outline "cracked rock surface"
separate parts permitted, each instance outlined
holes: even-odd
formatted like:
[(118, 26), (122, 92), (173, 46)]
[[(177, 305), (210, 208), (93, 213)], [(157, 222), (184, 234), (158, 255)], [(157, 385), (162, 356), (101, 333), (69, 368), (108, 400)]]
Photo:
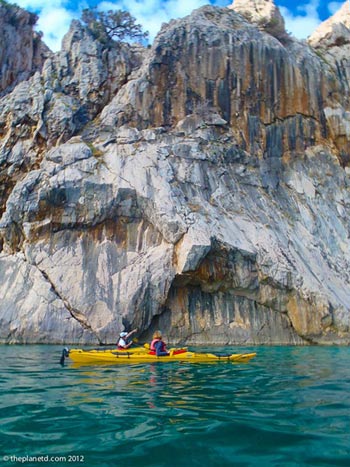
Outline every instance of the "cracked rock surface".
[[(150, 49), (125, 44), (109, 50), (94, 40), (79, 22), (73, 22), (60, 52), (49, 57), (40, 72), (21, 82), (0, 100), (0, 341), (14, 343), (114, 343), (120, 329), (138, 327), (141, 339), (149, 339), (154, 330), (160, 328), (169, 342), (185, 344), (348, 344), (350, 340), (350, 289), (349, 88), (348, 68), (347, 42), (340, 44), (335, 55), (333, 42), (319, 33), (308, 45), (286, 36), (281, 18), (278, 31), (249, 13), (249, 8), (260, 11), (258, 1), (230, 8), (202, 7), (188, 17), (165, 24)], [(269, 21), (280, 16), (272, 2), (268, 0)]]

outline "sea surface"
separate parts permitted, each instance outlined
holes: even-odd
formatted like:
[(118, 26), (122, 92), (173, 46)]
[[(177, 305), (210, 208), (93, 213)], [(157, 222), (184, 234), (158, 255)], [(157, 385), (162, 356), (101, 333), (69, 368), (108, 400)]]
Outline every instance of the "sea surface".
[(9, 467), (16, 465), (85, 466), (169, 467), (258, 466), (350, 466), (350, 347), (281, 347), (217, 348), (195, 349), (219, 352), (257, 351), (257, 357), (249, 363), (239, 364), (219, 362), (214, 364), (166, 363), (107, 366), (75, 366), (67, 360), (63, 368), (59, 363), (62, 347), (52, 346), (1, 346), (0, 373), (0, 465)]

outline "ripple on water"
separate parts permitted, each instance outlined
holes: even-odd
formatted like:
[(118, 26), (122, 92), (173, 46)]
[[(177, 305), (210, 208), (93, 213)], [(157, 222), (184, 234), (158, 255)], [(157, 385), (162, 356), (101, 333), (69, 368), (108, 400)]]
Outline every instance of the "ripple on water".
[(23, 347), (4, 347), (1, 368), (0, 388), (2, 396), (0, 402), (2, 430), (1, 441), (11, 455), (38, 455), (42, 454), (63, 455), (71, 453), (84, 454), (85, 464), (91, 467), (127, 463), (135, 467), (186, 466), (191, 458), (190, 466), (219, 465), (249, 466), (346, 465), (350, 458), (349, 401), (350, 378), (349, 367), (349, 349), (321, 348), (259, 348), (257, 358), (245, 366), (222, 363), (216, 365), (160, 364), (107, 367), (74, 367), (70, 363), (62, 369), (57, 363), (61, 349), (53, 346), (39, 346)]

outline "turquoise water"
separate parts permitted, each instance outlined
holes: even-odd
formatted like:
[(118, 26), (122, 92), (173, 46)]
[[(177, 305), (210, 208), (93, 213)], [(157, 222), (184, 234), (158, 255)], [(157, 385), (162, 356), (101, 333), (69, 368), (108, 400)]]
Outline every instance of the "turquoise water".
[[(107, 367), (75, 367), (69, 362), (62, 368), (58, 363), (62, 347), (50, 346), (1, 346), (2, 357), (0, 361), (1, 465), (49, 465), (120, 466), (136, 467), (289, 466), (350, 466), (350, 348), (292, 347), (264, 347), (244, 349), (258, 351), (257, 357), (248, 364), (219, 363), (213, 364), (165, 363)], [(235, 352), (243, 349), (229, 348)]]

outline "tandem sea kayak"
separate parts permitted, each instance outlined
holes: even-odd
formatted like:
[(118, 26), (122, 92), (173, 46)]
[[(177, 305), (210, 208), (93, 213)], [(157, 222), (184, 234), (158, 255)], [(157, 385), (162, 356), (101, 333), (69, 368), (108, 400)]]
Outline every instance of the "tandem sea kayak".
[(158, 357), (142, 348), (140, 352), (131, 351), (107, 350), (100, 350), (64, 349), (64, 356), (70, 358), (74, 363), (93, 364), (120, 364), (166, 362), (176, 361), (181, 362), (201, 362), (205, 363), (216, 362), (247, 362), (257, 355), (254, 353), (243, 353), (224, 355), (218, 355), (210, 353), (193, 352), (186, 349), (170, 349), (170, 355)]

